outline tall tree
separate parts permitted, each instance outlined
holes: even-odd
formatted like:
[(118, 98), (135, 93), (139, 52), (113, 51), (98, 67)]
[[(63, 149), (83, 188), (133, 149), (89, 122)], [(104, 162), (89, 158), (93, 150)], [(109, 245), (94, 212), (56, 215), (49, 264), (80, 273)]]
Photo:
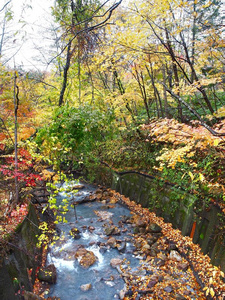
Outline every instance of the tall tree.
[(110, 1), (108, 0), (103, 4), (96, 2), (77, 0), (70, 0), (70, 2), (63, 0), (57, 0), (56, 5), (53, 11), (53, 14), (58, 22), (60, 23), (62, 32), (62, 38), (64, 39), (65, 45), (62, 52), (66, 51), (65, 60), (63, 75), (63, 81), (59, 99), (59, 106), (63, 105), (64, 99), (64, 95), (66, 90), (68, 78), (68, 74), (71, 63), (72, 58), (77, 54), (78, 75), (79, 85), (79, 99), (80, 97), (80, 74), (81, 52), (82, 44), (86, 39), (87, 35), (91, 32), (100, 28), (106, 25), (112, 14), (114, 10), (118, 7), (122, 0), (117, 1), (111, 6), (104, 11), (103, 10), (104, 5)]

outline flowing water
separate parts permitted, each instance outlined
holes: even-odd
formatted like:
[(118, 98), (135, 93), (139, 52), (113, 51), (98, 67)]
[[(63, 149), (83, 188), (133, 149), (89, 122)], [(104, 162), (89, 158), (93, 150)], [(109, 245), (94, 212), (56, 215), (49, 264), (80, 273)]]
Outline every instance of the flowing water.
[[(48, 296), (55, 296), (59, 297), (63, 300), (81, 300), (90, 299), (94, 300), (119, 299), (119, 292), (124, 286), (124, 282), (116, 268), (111, 267), (110, 262), (112, 258), (127, 259), (134, 269), (139, 263), (139, 259), (134, 256), (132, 252), (133, 248), (131, 235), (132, 229), (131, 225), (127, 224), (123, 227), (125, 232), (115, 237), (122, 241), (126, 241), (126, 250), (124, 254), (115, 249), (104, 246), (108, 238), (104, 232), (104, 227), (105, 221), (100, 221), (95, 211), (108, 215), (112, 221), (114, 225), (118, 225), (118, 222), (125, 216), (130, 216), (130, 211), (119, 204), (115, 204), (110, 208), (100, 202), (94, 201), (95, 202), (80, 204), (76, 205), (76, 212), (72, 206), (66, 216), (68, 223), (61, 223), (57, 225), (60, 236), (60, 240), (55, 245), (51, 247), (47, 260), (48, 264), (54, 263), (57, 270), (57, 283), (51, 286)], [(82, 267), (74, 256), (78, 245), (82, 245), (88, 250), (92, 251), (98, 259), (92, 266), (86, 269)], [(73, 200), (80, 201), (94, 191), (94, 188), (86, 185), (84, 189), (80, 190)], [(75, 240), (68, 232), (75, 227), (79, 229), (81, 237)], [(58, 202), (61, 202), (63, 198), (73, 196), (61, 192), (58, 198)], [(91, 283), (92, 287), (89, 291), (82, 291), (81, 286)], [(87, 229), (91, 224), (92, 230)]]
[[(80, 203), (75, 206), (71, 205), (69, 210), (66, 214), (67, 223), (60, 223), (57, 225), (58, 239), (51, 247), (47, 259), (47, 264), (54, 264), (57, 270), (57, 284), (51, 285), (49, 293), (45, 298), (55, 296), (63, 300), (100, 300), (123, 299), (122, 292), (125, 288), (125, 284), (126, 276), (130, 277), (128, 282), (139, 279), (142, 283), (147, 282), (142, 286), (149, 288), (162, 281), (162, 287), (157, 286), (157, 291), (167, 294), (166, 298), (160, 295), (159, 299), (170, 299), (170, 293), (173, 292), (175, 299), (182, 299), (179, 292), (185, 290), (186, 295), (191, 295), (186, 299), (203, 299), (198, 294), (198, 288), (193, 287), (193, 278), (190, 272), (179, 267), (179, 263), (168, 258), (168, 256), (161, 259), (159, 257), (153, 256), (151, 263), (143, 261), (141, 256), (143, 252), (136, 251), (134, 244), (133, 226), (129, 219), (131, 215), (130, 210), (118, 203), (114, 203), (105, 201), (99, 201), (83, 202), (88, 196), (97, 189), (87, 185), (74, 196), (71, 192), (60, 192), (58, 198), (58, 206), (65, 197), (72, 203)], [(97, 258), (96, 262), (86, 269), (80, 265), (81, 257), (77, 255), (77, 250), (82, 246), (87, 250), (92, 252)], [(113, 258), (118, 258), (122, 261), (122, 271), (119, 267), (113, 268), (110, 263)], [(73, 238), (70, 233), (71, 229), (76, 229), (77, 239)], [(116, 245), (109, 245), (109, 239), (113, 237), (116, 239)], [(113, 227), (117, 229), (114, 234), (109, 230)], [(163, 267), (167, 263), (167, 270)], [(162, 270), (159, 265), (162, 261)], [(148, 299), (154, 299), (154, 297), (146, 298)], [(180, 290), (176, 294), (176, 289)], [(149, 279), (150, 275), (154, 276)], [(130, 293), (131, 289), (126, 292)], [(157, 277), (157, 281), (153, 282)]]

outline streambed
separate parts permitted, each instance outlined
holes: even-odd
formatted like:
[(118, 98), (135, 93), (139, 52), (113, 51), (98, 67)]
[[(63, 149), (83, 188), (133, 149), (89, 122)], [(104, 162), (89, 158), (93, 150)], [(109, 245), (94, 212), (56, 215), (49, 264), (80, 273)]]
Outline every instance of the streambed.
[[(56, 284), (51, 285), (49, 293), (45, 297), (57, 297), (63, 300), (83, 300), (87, 299), (98, 300), (123, 299), (124, 295), (132, 296), (132, 288), (128, 288), (130, 280), (131, 286), (137, 278), (143, 282), (145, 289), (140, 288), (139, 298), (131, 298), (134, 299), (156, 299), (153, 297), (144, 298), (144, 294), (152, 292), (154, 285), (161, 282), (165, 279), (165, 284), (162, 288), (162, 300), (164, 293), (179, 295), (174, 299), (198, 299), (198, 291), (194, 290), (190, 283), (190, 274), (186, 272), (187, 268), (174, 268), (174, 274), (168, 274), (169, 280), (165, 275), (161, 269), (165, 264), (166, 259), (165, 254), (163, 258), (157, 255), (158, 252), (156, 248), (155, 255), (148, 244), (145, 244), (146, 251), (138, 251), (138, 243), (133, 234), (138, 225), (131, 222), (132, 215), (129, 209), (119, 203), (115, 203), (105, 197), (103, 201), (95, 201), (85, 202), (84, 199), (90, 200), (95, 198), (88, 197), (96, 190), (92, 186), (86, 185), (74, 196), (69, 193), (60, 193), (58, 197), (59, 204), (66, 196), (72, 203), (76, 202), (75, 209), (71, 206), (66, 215), (67, 223), (61, 223), (57, 224), (57, 230), (59, 234), (59, 239), (51, 248), (48, 254), (47, 260), (47, 264), (54, 264), (57, 271), (57, 279)], [(93, 253), (95, 257), (96, 261), (85, 267), (81, 265), (81, 257), (77, 254), (81, 249)], [(171, 283), (173, 281), (180, 286), (185, 285), (187, 297), (183, 298), (175, 289)], [(150, 249), (155, 257), (152, 265), (149, 260), (145, 261), (148, 252)], [(72, 237), (70, 233), (71, 230), (77, 230), (77, 235)], [(139, 229), (142, 229), (142, 224), (138, 223)], [(116, 258), (120, 263), (114, 260), (115, 265), (111, 262)]]
[[(55, 264), (57, 271), (57, 283), (51, 286), (49, 296), (57, 296), (63, 300), (80, 299), (94, 299), (98, 300), (113, 299), (119, 299), (119, 291), (124, 288), (124, 282), (116, 268), (111, 267), (110, 262), (112, 258), (128, 259), (133, 268), (139, 265), (139, 259), (133, 255), (133, 251), (134, 247), (132, 243), (132, 237), (129, 235), (132, 231), (132, 226), (129, 224), (123, 224), (123, 228), (117, 236), (118, 240), (126, 242), (126, 250), (124, 249), (120, 252), (106, 244), (108, 238), (104, 230), (105, 222), (94, 211), (106, 213), (105, 216), (110, 216), (111, 222), (116, 224), (123, 219), (130, 216), (130, 211), (126, 208), (116, 203), (111, 208), (105, 203), (95, 201), (76, 205), (76, 220), (74, 208), (70, 209), (66, 216), (68, 223), (62, 223), (57, 225), (60, 232), (60, 241), (54, 246), (52, 246), (47, 258), (48, 264)], [(97, 258), (96, 262), (88, 268), (82, 267), (74, 256), (76, 251), (80, 245), (84, 246), (86, 250), (92, 251)], [(85, 188), (79, 191), (73, 200), (80, 202), (94, 190), (91, 186), (85, 186)], [(75, 227), (80, 231), (80, 239), (75, 239), (69, 234), (70, 230)], [(91, 284), (91, 288), (86, 291), (82, 291), (82, 285)], [(58, 202), (65, 197), (65, 193), (59, 193)]]

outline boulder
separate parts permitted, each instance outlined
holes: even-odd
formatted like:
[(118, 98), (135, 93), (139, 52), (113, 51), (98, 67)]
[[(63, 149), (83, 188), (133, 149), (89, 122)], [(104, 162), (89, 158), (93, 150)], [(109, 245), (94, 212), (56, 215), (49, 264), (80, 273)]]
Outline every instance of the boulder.
[(185, 263), (180, 262), (177, 266), (178, 269), (183, 271), (186, 272), (189, 266), (189, 263), (187, 262), (183, 262)]
[(110, 225), (112, 226), (106, 226), (104, 230), (106, 235), (108, 236), (111, 235), (120, 235), (120, 231), (121, 232), (119, 228), (114, 225)]
[(111, 237), (107, 240), (106, 245), (107, 245), (113, 248), (117, 247), (116, 246), (117, 241), (115, 237)]
[(135, 221), (137, 227), (140, 227), (138, 228), (143, 227), (141, 228), (146, 227), (146, 221), (142, 220), (144, 219), (140, 217)]
[(121, 265), (123, 262), (123, 260), (119, 258), (113, 258), (112, 260), (111, 258), (110, 265), (113, 267), (111, 268), (116, 268), (116, 267)]
[(85, 268), (87, 268), (94, 264), (98, 259), (94, 254), (92, 251), (87, 251), (87, 253), (82, 257), (80, 261), (80, 265), (84, 267)]
[(118, 251), (124, 253), (126, 249), (126, 242), (122, 241), (122, 242), (117, 244), (117, 247)]
[(81, 235), (79, 229), (78, 229), (75, 227), (71, 229), (69, 233), (70, 233), (71, 236), (75, 239), (80, 239), (81, 237)]
[(158, 282), (157, 280), (150, 280), (147, 285), (148, 288), (151, 288), (155, 286)]
[(68, 188), (71, 190), (79, 190), (84, 188), (85, 186), (82, 184), (75, 184), (70, 187)]
[(161, 233), (162, 229), (160, 226), (155, 223), (150, 223), (147, 227), (147, 229), (146, 227), (147, 232), (152, 233)]
[(75, 258), (78, 259), (79, 262), (82, 267), (87, 268), (94, 264), (98, 259), (94, 254), (92, 251), (87, 250), (83, 247), (82, 246), (76, 251), (75, 256)]
[(94, 211), (96, 215), (100, 218), (100, 221), (105, 221), (110, 219), (113, 215), (113, 213), (105, 211)]
[(181, 262), (182, 261), (182, 257), (181, 256), (177, 251), (173, 250), (170, 252), (169, 258), (174, 261)]
[(80, 286), (80, 289), (85, 292), (90, 290), (92, 287), (91, 283), (87, 283), (89, 284), (84, 284)]
[(42, 300), (45, 298), (40, 297), (37, 295), (33, 293), (28, 291), (24, 291), (24, 295), (22, 296), (24, 296), (24, 300)]
[(56, 268), (54, 264), (51, 264), (46, 267), (44, 267), (40, 268), (39, 272), (38, 273), (38, 278), (41, 282), (42, 281), (46, 282), (50, 284), (55, 284), (56, 282), (57, 275), (56, 272)]

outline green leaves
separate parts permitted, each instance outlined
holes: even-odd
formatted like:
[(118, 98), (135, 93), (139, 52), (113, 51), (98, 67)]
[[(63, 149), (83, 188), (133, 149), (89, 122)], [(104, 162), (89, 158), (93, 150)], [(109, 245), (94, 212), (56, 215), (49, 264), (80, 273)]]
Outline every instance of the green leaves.
[(114, 118), (110, 111), (105, 113), (91, 106), (83, 105), (77, 108), (71, 107), (67, 105), (56, 109), (51, 122), (49, 126), (46, 126), (37, 133), (36, 141), (43, 152), (50, 157), (54, 164), (59, 167), (61, 162), (68, 161), (74, 155), (80, 157), (80, 161), (83, 162), (83, 157), (93, 149), (98, 141), (103, 141), (108, 134), (109, 138), (114, 130), (112, 126)]

